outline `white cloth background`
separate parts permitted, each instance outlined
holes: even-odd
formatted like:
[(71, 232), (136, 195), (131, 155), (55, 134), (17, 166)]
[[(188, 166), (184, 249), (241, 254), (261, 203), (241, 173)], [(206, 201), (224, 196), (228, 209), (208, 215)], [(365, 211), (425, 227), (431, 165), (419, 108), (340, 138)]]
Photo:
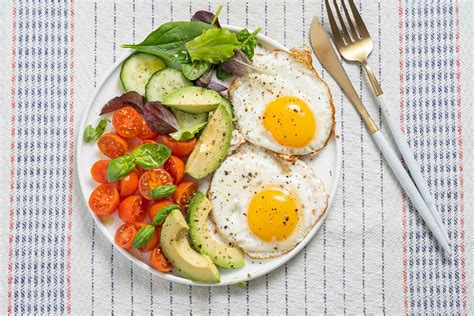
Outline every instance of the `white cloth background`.
[[(117, 58), (124, 53), (119, 44), (139, 41), (158, 25), (169, 20), (186, 20), (198, 9), (216, 10), (219, 4), (225, 5), (219, 19), (224, 23), (263, 29), (264, 33), (290, 47), (308, 43), (308, 29), (313, 16), (318, 16), (328, 27), (323, 2), (314, 0), (220, 1), (189, 0), (65, 1), (18, 0), (0, 3), (1, 48), (0, 81), (4, 91), (0, 96), (2, 123), (0, 133), (0, 202), (2, 209), (0, 220), (0, 289), (0, 313), (85, 314), (253, 314), (281, 315), (362, 313), (391, 314), (412, 313), (473, 314), (472, 267), (473, 254), (472, 177), (472, 97), (473, 2), (469, 1), (356, 1), (375, 43), (370, 62), (379, 77), (388, 101), (400, 117), (455, 244), (455, 255), (449, 260), (442, 258), (435, 242), (410, 206), (356, 114), (335, 84), (314, 60), (315, 66), (331, 87), (337, 111), (337, 129), (342, 141), (343, 169), (337, 196), (325, 224), (305, 250), (283, 267), (242, 287), (192, 287), (169, 283), (142, 271), (117, 252), (95, 227), (81, 196), (74, 164), (74, 145), (80, 119), (94, 89)], [(359, 66), (345, 63), (345, 67), (371, 113), (379, 121), (379, 113)]]

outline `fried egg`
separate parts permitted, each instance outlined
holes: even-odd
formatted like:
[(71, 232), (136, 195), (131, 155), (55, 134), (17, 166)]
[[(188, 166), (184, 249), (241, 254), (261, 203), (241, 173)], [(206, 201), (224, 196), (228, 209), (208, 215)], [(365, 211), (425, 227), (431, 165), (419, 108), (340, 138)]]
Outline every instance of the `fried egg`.
[(211, 216), (221, 237), (232, 244), (240, 247), (249, 256), (253, 258), (266, 258), (275, 257), (288, 252), (301, 242), (314, 226), (327, 207), (328, 199), (324, 184), (306, 163), (298, 159), (291, 162), (282, 159), (272, 152), (260, 147), (247, 143), (240, 146), (235, 153), (227, 157), (213, 176), (208, 194), (213, 206)]
[(306, 51), (299, 51), (294, 50), (290, 52), (276, 51), (263, 55), (255, 55), (252, 65), (262, 70), (262, 73), (253, 73), (234, 80), (229, 89), (229, 98), (233, 105), (237, 126), (247, 141), (284, 155), (304, 155), (316, 153), (324, 147), (330, 137), (334, 124), (334, 108), (329, 90), (326, 84), (321, 80), (312, 66), (310, 53)]

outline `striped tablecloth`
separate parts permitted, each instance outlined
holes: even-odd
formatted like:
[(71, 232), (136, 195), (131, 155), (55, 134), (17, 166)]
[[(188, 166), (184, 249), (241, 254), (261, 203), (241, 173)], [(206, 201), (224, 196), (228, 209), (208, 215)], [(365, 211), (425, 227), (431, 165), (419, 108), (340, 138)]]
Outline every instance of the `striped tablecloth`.
[[(290, 47), (308, 43), (308, 29), (313, 15), (319, 16), (327, 26), (323, 3), (318, 0), (227, 1), (185, 0), (153, 1), (5, 0), (0, 3), (0, 79), (1, 85), (0, 178), (0, 299), (0, 313), (83, 314), (226, 314), (281, 315), (363, 313), (387, 314), (416, 313), (472, 314), (474, 298), (473, 279), (473, 152), (472, 114), (473, 98), (473, 2), (468, 0), (438, 1), (357, 1), (375, 43), (370, 60), (395, 111), (400, 111), (400, 120), (431, 189), (454, 246), (454, 254), (450, 259), (442, 257), (437, 245), (400, 189), (359, 119), (338, 88), (315, 61), (316, 66), (332, 88), (342, 146), (342, 174), (336, 200), (323, 227), (306, 249), (285, 266), (242, 287), (202, 288), (169, 283), (142, 271), (116, 252), (95, 226), (81, 196), (77, 179), (74, 151), (79, 121), (93, 91), (113, 62), (125, 52), (119, 48), (121, 43), (138, 41), (159, 24), (169, 20), (188, 20), (192, 11), (225, 5), (220, 18), (225, 23), (262, 28), (265, 33)], [(380, 116), (359, 66), (347, 64), (346, 68), (365, 102), (378, 121)]]

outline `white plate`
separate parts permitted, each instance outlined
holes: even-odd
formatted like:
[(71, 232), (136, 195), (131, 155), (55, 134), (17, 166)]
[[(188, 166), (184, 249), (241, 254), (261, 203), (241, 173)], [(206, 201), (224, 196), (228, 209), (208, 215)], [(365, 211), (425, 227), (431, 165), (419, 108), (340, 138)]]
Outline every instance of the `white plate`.
[[(308, 242), (313, 238), (322, 225), (334, 198), (339, 177), (340, 169), (340, 142), (334, 133), (326, 147), (315, 157), (305, 159), (325, 183), (329, 194), (329, 202), (328, 209), (310, 232), (300, 244), (288, 253), (279, 257), (265, 260), (254, 260), (246, 258), (245, 268), (234, 270), (221, 269), (221, 282), (210, 286), (219, 286), (237, 283), (255, 278), (270, 272), (287, 262), (303, 249)], [(82, 139), (85, 127), (89, 124), (97, 124), (99, 120), (99, 114), (102, 107), (108, 100), (124, 93), (120, 82), (119, 75), (122, 61), (129, 56), (125, 56), (115, 64), (114, 64), (98, 88), (83, 115), (77, 141), (77, 167), (81, 189), (86, 205), (88, 205), (89, 196), (97, 184), (93, 181), (90, 175), (90, 168), (95, 161), (102, 158), (95, 143), (85, 143)], [(110, 218), (102, 220), (89, 209), (89, 212), (102, 232), (111, 243), (116, 247), (117, 251), (143, 269), (160, 277), (167, 280), (184, 284), (209, 286), (209, 284), (194, 282), (178, 275), (161, 273), (152, 268), (148, 265), (149, 259), (149, 254), (142, 254), (134, 250), (129, 252), (115, 245), (114, 238), (116, 228), (122, 224), (116, 213)], [(283, 45), (263, 35), (258, 35), (259, 42), (265, 49), (270, 50), (278, 49), (287, 50)], [(230, 26), (224, 26), (233, 31), (240, 31), (241, 28)]]

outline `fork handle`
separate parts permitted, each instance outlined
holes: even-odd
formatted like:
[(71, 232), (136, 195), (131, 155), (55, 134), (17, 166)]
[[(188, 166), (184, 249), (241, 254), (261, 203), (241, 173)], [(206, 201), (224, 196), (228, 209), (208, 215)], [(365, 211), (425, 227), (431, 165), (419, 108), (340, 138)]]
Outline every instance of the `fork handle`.
[(421, 172), (419, 165), (415, 159), (412, 151), (408, 144), (405, 136), (401, 130), (397, 119), (391, 114), (391, 110), (384, 101), (383, 94), (376, 96), (386, 122), (393, 137), (412, 177), (420, 193), (433, 216), (442, 233), (449, 242), (449, 238), (447, 230), (440, 217), (433, 199), (429, 191), (428, 186)]
[(364, 67), (369, 80), (374, 92), (377, 97), (381, 95), (383, 93), (381, 88), (374, 73), (370, 67), (367, 61), (368, 60), (362, 60), (361, 62)]
[(434, 236), (447, 254), (451, 254), (451, 250), (448, 239), (444, 236), (432, 214), (425, 203), (417, 188), (401, 163), (396, 152), (387, 141), (381, 130), (380, 130), (372, 134), (372, 136), (394, 174), (397, 179), (405, 191), (415, 207)]

